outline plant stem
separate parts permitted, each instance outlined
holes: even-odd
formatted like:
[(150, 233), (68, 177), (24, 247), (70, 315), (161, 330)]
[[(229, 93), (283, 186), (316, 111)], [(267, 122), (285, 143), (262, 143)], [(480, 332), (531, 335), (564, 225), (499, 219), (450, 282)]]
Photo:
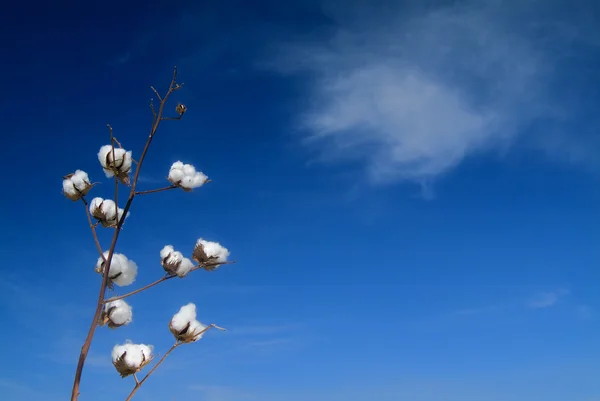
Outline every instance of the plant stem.
[(108, 299), (104, 300), (104, 303), (112, 302), (118, 300), (123, 299), (132, 295), (134, 295), (145, 290), (154, 286), (161, 283), (162, 282), (172, 278), (177, 277), (178, 276), (169, 275), (171, 276), (165, 276), (143, 287), (120, 296), (115, 296)]
[(136, 380), (136, 384), (128, 396), (125, 401), (130, 401), (133, 397), (137, 391), (154, 371), (158, 368), (171, 352), (180, 345), (183, 343), (176, 342), (163, 356), (146, 375), (141, 381), (137, 381), (137, 377)]
[(141, 195), (159, 192), (170, 190), (178, 188), (178, 186), (172, 185), (166, 187), (150, 190), (148, 190), (136, 192), (136, 195)]
[(163, 99), (161, 99), (157, 116), (154, 120), (147, 140), (139, 160), (127, 202), (122, 215), (117, 224), (108, 253), (104, 263), (104, 270), (98, 296), (96, 308), (87, 336), (81, 350), (75, 374), (72, 390), (71, 401), (77, 401), (79, 396), (79, 389), (84, 365), (98, 324), (98, 320), (104, 306), (104, 299), (109, 277), (109, 272), (112, 259), (120, 232), (128, 212), (135, 196), (135, 191), (138, 180), (141, 167), (153, 138), (160, 124), (165, 104), (170, 94), (179, 87), (176, 83), (177, 68), (175, 68), (169, 89)]

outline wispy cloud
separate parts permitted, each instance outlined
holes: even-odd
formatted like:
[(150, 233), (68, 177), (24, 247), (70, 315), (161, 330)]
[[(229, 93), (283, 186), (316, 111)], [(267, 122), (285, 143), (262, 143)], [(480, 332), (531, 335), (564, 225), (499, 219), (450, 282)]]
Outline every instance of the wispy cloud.
[[(584, 42), (589, 34), (572, 21), (564, 21), (564, 12), (533, 13), (544, 4), (489, 0), (446, 3), (437, 7), (419, 7), (412, 3), (383, 1), (371, 6), (359, 1), (328, 2), (326, 9), (335, 24), (326, 36), (282, 44), (270, 66), (283, 73), (309, 72), (312, 80), (307, 108), (300, 117), (300, 128), (308, 133), (306, 145), (315, 145), (324, 161), (355, 160), (363, 162), (372, 182), (407, 180), (426, 183), (447, 172), (469, 156), (492, 150), (502, 152), (528, 133), (534, 144), (546, 152), (558, 152), (561, 159), (577, 161), (594, 155), (562, 124), (573, 117), (569, 113), (578, 111), (578, 107), (553, 92), (552, 84), (557, 78), (557, 66), (572, 44)], [(557, 122), (540, 135), (530, 129), (532, 123), (543, 120)], [(598, 121), (589, 121), (597, 127)]]
[(537, 309), (548, 308), (554, 306), (558, 303), (561, 298), (569, 294), (569, 291), (564, 289), (560, 289), (555, 291), (549, 292), (545, 292), (537, 294), (531, 298), (527, 305), (530, 309)]

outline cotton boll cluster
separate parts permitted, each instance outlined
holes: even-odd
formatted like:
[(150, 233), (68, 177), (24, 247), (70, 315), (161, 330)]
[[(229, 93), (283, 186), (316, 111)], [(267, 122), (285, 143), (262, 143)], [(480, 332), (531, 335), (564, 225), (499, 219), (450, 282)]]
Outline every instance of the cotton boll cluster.
[(218, 243), (219, 242), (208, 241), (201, 238), (198, 239), (193, 251), (193, 259), (203, 266), (207, 270), (214, 270), (218, 265), (226, 262), (229, 255), (229, 250)]
[(194, 266), (193, 262), (189, 259), (184, 257), (182, 253), (174, 250), (173, 246), (167, 245), (160, 251), (161, 263), (164, 270), (170, 275), (176, 275), (180, 277), (184, 277), (191, 271)]
[(185, 191), (190, 191), (194, 188), (200, 187), (207, 182), (208, 178), (205, 174), (196, 171), (195, 167), (189, 164), (184, 164), (180, 161), (176, 161), (170, 168), (168, 179), (172, 184), (181, 187)]
[(63, 194), (69, 199), (73, 201), (77, 201), (87, 194), (90, 189), (95, 185), (90, 183), (88, 175), (85, 171), (77, 170), (73, 173), (69, 174), (63, 178)]
[(134, 344), (128, 341), (124, 344), (115, 346), (112, 351), (112, 362), (116, 369), (123, 378), (138, 372), (153, 359), (152, 351), (154, 346), (142, 344)]
[[(128, 259), (125, 255), (118, 253), (114, 253), (112, 257), (109, 273), (109, 284), (112, 285), (113, 283), (119, 286), (126, 286), (132, 284), (136, 277), (138, 268), (136, 263), (133, 261)], [(105, 262), (103, 258), (99, 258), (96, 264), (95, 271), (100, 274), (104, 273)], [(108, 258), (108, 251), (104, 252), (104, 257)]]
[[(100, 222), (103, 227), (116, 227), (119, 221), (123, 215), (124, 210), (120, 208), (119, 209), (113, 200), (96, 197), (90, 203), (89, 209), (91, 214), (94, 218)], [(126, 218), (131, 214), (128, 211)]]
[(99, 324), (104, 325), (108, 325), (109, 328), (116, 328), (125, 325), (129, 324), (132, 320), (132, 310), (131, 306), (122, 300), (116, 300), (111, 302), (107, 302), (104, 307), (104, 309), (99, 320)]
[(174, 315), (170, 322), (169, 327), (171, 333), (175, 336), (176, 340), (185, 343), (195, 342), (202, 337), (207, 327), (201, 323), (196, 318), (196, 307), (194, 303), (190, 303), (180, 308), (179, 312)]
[(98, 152), (98, 158), (103, 168), (105, 173), (108, 178), (115, 176), (124, 184), (129, 184), (129, 172), (131, 171), (132, 163), (132, 152), (121, 148), (115, 148), (111, 145), (103, 145)]

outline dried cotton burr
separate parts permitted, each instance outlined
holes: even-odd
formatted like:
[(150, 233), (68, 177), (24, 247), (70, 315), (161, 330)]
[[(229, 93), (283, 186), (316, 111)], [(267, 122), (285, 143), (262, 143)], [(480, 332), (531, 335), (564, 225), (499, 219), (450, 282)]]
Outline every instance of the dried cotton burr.
[(201, 238), (198, 239), (193, 251), (192, 258), (201, 265), (206, 270), (211, 271), (217, 268), (221, 264), (225, 263), (229, 255), (229, 250), (218, 243), (219, 242), (208, 241)]
[(106, 303), (103, 310), (98, 323), (101, 325), (106, 325), (110, 328), (117, 328), (129, 324), (132, 320), (132, 310), (131, 306), (122, 300), (116, 300), (111, 302)]
[(154, 356), (152, 355), (153, 347), (154, 346), (142, 344), (134, 344), (128, 341), (124, 344), (115, 346), (112, 351), (112, 362), (118, 372), (123, 378), (138, 372), (152, 360)]
[(98, 159), (105, 173), (108, 178), (115, 176), (124, 184), (129, 185), (129, 174), (131, 170), (133, 160), (132, 157), (132, 152), (121, 148), (116, 148), (112, 145), (103, 145), (98, 152)]
[(85, 171), (79, 170), (74, 171), (76, 172), (66, 175), (63, 179), (63, 194), (69, 199), (73, 201), (77, 201), (87, 194), (90, 189), (95, 185), (90, 183), (88, 175)]
[(189, 192), (194, 188), (200, 187), (208, 181), (208, 177), (204, 173), (196, 171), (195, 167), (189, 164), (185, 164), (180, 161), (176, 161), (170, 168), (168, 179), (173, 185), (182, 188), (184, 191)]
[(182, 253), (174, 250), (173, 246), (167, 244), (160, 252), (161, 262), (162, 267), (166, 271), (168, 275), (172, 276), (176, 275), (180, 277), (184, 277), (191, 271), (194, 266), (193, 262), (189, 259), (184, 257)]
[[(94, 218), (100, 222), (103, 227), (116, 227), (123, 214), (124, 210), (118, 207), (113, 200), (96, 197), (90, 203), (89, 209), (91, 214)], [(128, 211), (126, 218), (130, 215)]]
[[(136, 263), (133, 261), (128, 259), (124, 254), (114, 253), (111, 262), (109, 272), (109, 288), (114, 284), (118, 286), (127, 286), (133, 283), (136, 277), (138, 268)], [(103, 274), (106, 263), (103, 259), (108, 257), (108, 251), (103, 252), (104, 258), (99, 257), (95, 267), (95, 271), (100, 274)]]
[(207, 330), (207, 326), (204, 325), (197, 320), (196, 319), (196, 307), (194, 303), (189, 303), (181, 308), (173, 317), (170, 322), (169, 327), (170, 330), (178, 342), (187, 343), (194, 342), (202, 338), (203, 334)]

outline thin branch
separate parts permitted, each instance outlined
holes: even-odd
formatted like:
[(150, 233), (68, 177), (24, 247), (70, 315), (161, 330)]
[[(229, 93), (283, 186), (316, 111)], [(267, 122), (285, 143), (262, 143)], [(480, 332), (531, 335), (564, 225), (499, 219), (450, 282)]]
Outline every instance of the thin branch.
[(119, 236), (122, 227), (128, 212), (131, 207), (135, 195), (141, 167), (153, 138), (160, 124), (162, 117), (165, 105), (171, 93), (180, 87), (176, 83), (177, 69), (174, 68), (173, 76), (167, 92), (163, 98), (161, 98), (157, 116), (152, 126), (147, 140), (141, 155), (130, 190), (128, 199), (121, 217), (118, 221), (105, 262), (105, 266), (99, 291), (96, 309), (85, 340), (81, 350), (75, 374), (72, 390), (71, 401), (77, 401), (79, 396), (79, 390), (83, 369), (98, 323), (104, 304), (105, 293), (108, 285), (109, 277), (109, 273), (113, 256)]
[[(107, 303), (126, 298), (146, 290), (172, 278), (179, 277), (176, 275), (166, 275), (161, 278), (155, 281), (140, 288), (125, 294), (117, 296), (112, 297), (104, 300), (104, 303)], [(209, 263), (197, 265), (190, 269), (190, 272), (201, 269), (207, 267), (216, 266), (226, 264), (234, 264), (236, 261), (227, 261), (222, 263)]]
[(162, 117), (162, 120), (166, 121), (169, 120), (181, 120), (183, 116), (183, 114), (179, 115), (181, 116), (175, 117)]
[(118, 300), (134, 295), (145, 290), (161, 283), (164, 281), (177, 277), (176, 275), (167, 275), (145, 286), (138, 289), (125, 294), (119, 296), (115, 296), (108, 299), (104, 300), (104, 303), (112, 302)]
[(125, 401), (130, 401), (133, 397), (137, 391), (154, 371), (161, 365), (171, 352), (175, 350), (179, 346), (184, 343), (176, 342), (163, 356), (153, 367), (146, 375), (141, 381), (137, 382), (137, 377), (136, 380), (136, 384), (128, 396)]
[(88, 221), (93, 237), (96, 247), (100, 255), (103, 259), (105, 261), (107, 260), (106, 259), (103, 253), (102, 248), (97, 235), (96, 228), (97, 224), (94, 224), (92, 220), (91, 212), (89, 210), (88, 203), (84, 197), (81, 198), (85, 208)]
[(141, 195), (159, 192), (175, 189), (180, 187), (175, 185), (172, 185), (165, 187), (151, 190), (139, 191), (134, 194), (136, 195)]
[(150, 86), (151, 90), (154, 92), (158, 99), (158, 100), (162, 102), (162, 98), (156, 89), (152, 86)]
[[(135, 376), (136, 384), (128, 396), (125, 401), (130, 401), (133, 397), (137, 391), (143, 384), (156, 370), (164, 361), (169, 355), (173, 351), (180, 345), (185, 344), (180, 342), (176, 342), (163, 356), (144, 377), (139, 383)], [(204, 333), (212, 328), (215, 328), (222, 331), (226, 331), (226, 329), (218, 326), (212, 323), (203, 330), (197, 334), (198, 336)]]

